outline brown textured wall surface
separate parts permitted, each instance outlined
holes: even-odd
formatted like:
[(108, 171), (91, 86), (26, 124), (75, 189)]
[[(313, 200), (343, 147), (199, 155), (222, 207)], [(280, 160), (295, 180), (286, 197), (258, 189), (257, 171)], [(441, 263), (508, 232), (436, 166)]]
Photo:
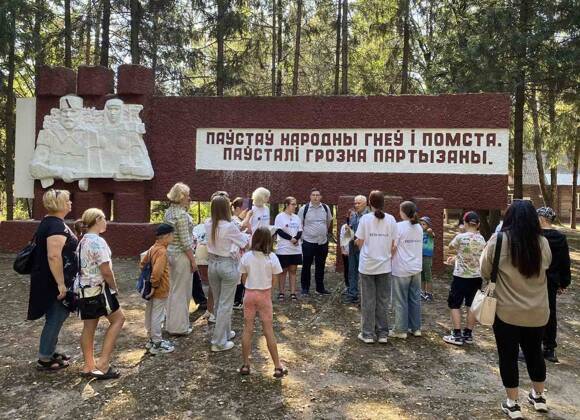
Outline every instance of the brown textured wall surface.
[[(148, 249), (155, 241), (155, 233), (156, 225), (147, 223), (118, 223), (110, 222), (107, 227), (107, 231), (102, 235), (110, 246), (114, 257), (136, 257), (143, 251)], [(21, 249), (29, 242), (40, 222), (38, 221), (5, 221), (0, 223), (1, 251), (15, 253)]]
[[(139, 243), (138, 235), (145, 233), (141, 224), (149, 219), (149, 200), (164, 200), (167, 192), (176, 181), (183, 181), (191, 186), (193, 200), (207, 201), (215, 190), (227, 190), (232, 195), (248, 196), (258, 185), (272, 190), (271, 202), (282, 202), (287, 195), (292, 194), (302, 203), (307, 201), (310, 189), (315, 186), (321, 189), (324, 203), (341, 205), (339, 197), (360, 194), (368, 195), (371, 189), (380, 189), (393, 197), (386, 210), (396, 215), (399, 201), (416, 197), (437, 197), (437, 204), (424, 203), (424, 208), (438, 214), (441, 208), (474, 208), (487, 209), (504, 208), (507, 186), (507, 175), (469, 175), (365, 173), (362, 165), (360, 173), (296, 173), (252, 171), (218, 171), (196, 170), (196, 129), (217, 127), (246, 128), (313, 128), (510, 128), (510, 95), (492, 93), (426, 96), (415, 95), (358, 97), (344, 96), (310, 97), (155, 97), (152, 70), (139, 66), (123, 65), (118, 69), (117, 94), (128, 103), (141, 103), (145, 107), (141, 115), (146, 127), (145, 140), (155, 172), (154, 180), (143, 182), (116, 182), (112, 180), (90, 179), (88, 196), (78, 190), (77, 185), (57, 181), (54, 187), (67, 189), (72, 192), (73, 208), (72, 217), (78, 217), (87, 206), (99, 204), (107, 211), (112, 199), (114, 219), (129, 223), (110, 228), (111, 243), (119, 256), (130, 250), (136, 252), (142, 247), (126, 244), (128, 238)], [(43, 119), (58, 102), (59, 97), (68, 93), (77, 93), (85, 99), (85, 106), (94, 106), (101, 109), (112, 93), (114, 77), (110, 70), (102, 67), (79, 67), (78, 74), (70, 69), (45, 67), (40, 74), (37, 93), (37, 132), (42, 126)], [(31, 224), (25, 222), (20, 228), (2, 224), (0, 230), (18, 233), (17, 248), (5, 241), (0, 245), (2, 250), (14, 251), (27, 241)], [(35, 187), (34, 219), (39, 219), (45, 214), (41, 202), (43, 191), (38, 181)], [(439, 216), (428, 214), (437, 221)]]

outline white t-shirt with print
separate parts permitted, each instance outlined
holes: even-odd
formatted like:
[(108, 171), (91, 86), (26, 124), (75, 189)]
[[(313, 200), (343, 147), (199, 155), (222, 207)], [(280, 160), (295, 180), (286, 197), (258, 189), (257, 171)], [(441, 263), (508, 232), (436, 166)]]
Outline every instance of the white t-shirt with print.
[(391, 273), (391, 259), (392, 243), (396, 239), (397, 231), (397, 223), (392, 215), (385, 213), (385, 217), (381, 219), (376, 218), (374, 213), (368, 213), (361, 217), (356, 233), (356, 238), (364, 240), (363, 246), (360, 252), (359, 266), (358, 268), (360, 273), (368, 275)]
[(80, 285), (83, 287), (88, 286), (93, 287), (101, 285), (105, 282), (100, 270), (100, 265), (108, 262), (112, 268), (112, 256), (110, 248), (103, 238), (96, 234), (90, 233), (86, 233), (80, 242), (78, 248), (80, 251), (80, 265), (81, 269), (80, 278)]
[(456, 249), (457, 253), (453, 275), (458, 277), (467, 278), (474, 278), (481, 277), (480, 266), (480, 257), (485, 247), (486, 242), (482, 235), (478, 232), (467, 232), (458, 234), (451, 242), (449, 246)]
[(423, 231), (420, 223), (414, 224), (407, 220), (397, 223), (397, 238), (395, 242), (396, 246), (396, 251), (392, 259), (392, 275), (399, 277), (408, 277), (421, 272), (422, 270)]
[[(280, 229), (292, 237), (295, 237), (302, 229), (301, 219), (295, 214), (287, 214), (285, 211), (277, 215), (275, 219), (275, 227)], [(300, 241), (293, 245), (291, 241), (278, 236), (276, 254), (281, 255), (294, 255), (302, 253)]]
[(266, 255), (258, 251), (249, 251), (244, 254), (240, 261), (240, 272), (247, 275), (245, 286), (248, 289), (266, 290), (272, 288), (272, 276), (279, 274), (283, 271), (277, 256), (273, 253)]
[(253, 233), (260, 227), (264, 227), (268, 228), (270, 225), (270, 211), (269, 207), (265, 206), (260, 207), (254, 206), (252, 208), (252, 216), (250, 221), (251, 228)]
[(249, 243), (250, 236), (240, 231), (238, 227), (233, 222), (229, 222), (221, 219), (218, 224), (215, 241), (211, 238), (212, 226), (212, 222), (209, 218), (205, 223), (205, 229), (207, 238), (208, 252), (215, 255), (226, 257), (231, 257), (232, 245), (235, 245), (240, 248), (244, 248)]

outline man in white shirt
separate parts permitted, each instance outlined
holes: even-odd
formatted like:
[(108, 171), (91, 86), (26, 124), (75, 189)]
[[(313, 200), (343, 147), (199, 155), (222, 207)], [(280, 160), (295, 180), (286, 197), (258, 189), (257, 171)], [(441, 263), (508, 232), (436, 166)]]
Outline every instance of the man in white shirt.
[(328, 253), (328, 234), (332, 219), (332, 214), (329, 207), (321, 202), (322, 196), (319, 189), (313, 188), (310, 195), (310, 202), (308, 203), (299, 210), (298, 215), (301, 220), (303, 227), (302, 242), (303, 263), (301, 275), (301, 279), (302, 295), (308, 295), (311, 281), (311, 274), (310, 269), (313, 261), (315, 265), (315, 274), (316, 290), (318, 294), (325, 295), (331, 294), (324, 288), (324, 276), (325, 264)]

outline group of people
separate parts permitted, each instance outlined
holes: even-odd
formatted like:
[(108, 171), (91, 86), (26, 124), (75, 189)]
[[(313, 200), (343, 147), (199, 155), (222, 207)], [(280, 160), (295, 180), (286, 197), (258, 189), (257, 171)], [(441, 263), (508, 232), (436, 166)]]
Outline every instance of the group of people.
[[(227, 192), (218, 191), (212, 195), (209, 218), (196, 227), (189, 213), (190, 191), (187, 185), (177, 182), (167, 195), (170, 202), (162, 224), (157, 226), (155, 245), (141, 255), (140, 267), (151, 266), (151, 291), (146, 298), (145, 324), (149, 335), (147, 347), (152, 354), (174, 352), (174, 344), (162, 336), (163, 325), (169, 335), (188, 335), (192, 330), (189, 319), (189, 305), (192, 297), (207, 308), (207, 321), (214, 324), (210, 346), (212, 352), (223, 352), (233, 348), (236, 334), (231, 327), (233, 307), (243, 308), (242, 363), (239, 374), (250, 374), (250, 348), (256, 314), (260, 317), (269, 351), (275, 366), (274, 377), (281, 378), (289, 372), (278, 356), (273, 326), (273, 292), (280, 303), (286, 301), (286, 278), (290, 288), (289, 299), (293, 302), (299, 299), (296, 287), (298, 265), (302, 265), (300, 299), (310, 294), (311, 267), (314, 262), (316, 292), (321, 295), (329, 294), (324, 284), (324, 271), (333, 216), (318, 189), (312, 189), (309, 202), (297, 211), (297, 201), (293, 196), (284, 199), (284, 209), (271, 225), (268, 204), (271, 192), (264, 188), (255, 189), (251, 201), (239, 197), (231, 200)], [(546, 371), (544, 359), (556, 361), (556, 296), (570, 284), (570, 260), (565, 236), (551, 226), (556, 214), (549, 208), (535, 209), (530, 201), (515, 200), (506, 211), (501, 229), (486, 242), (479, 232), (480, 219), (476, 212), (467, 212), (462, 219), (461, 231), (449, 244), (456, 255), (447, 260), (455, 268), (447, 302), (451, 312), (452, 330), (442, 340), (453, 345), (473, 344), (475, 317), (469, 309), (484, 280), (490, 279), (498, 236), (502, 237), (496, 289), (497, 311), (493, 328), (498, 348), (500, 372), (508, 398), (500, 407), (511, 418), (522, 417), (518, 400), (518, 353), (521, 347), (533, 385), (527, 400), (539, 411), (547, 410), (544, 392)], [(100, 379), (117, 378), (120, 372), (109, 366), (115, 343), (125, 320), (117, 298), (117, 286), (111, 263), (111, 251), (100, 234), (106, 230), (105, 214), (99, 209), (87, 209), (78, 224), (78, 236), (63, 222), (71, 207), (68, 191), (51, 189), (44, 194), (44, 205), (48, 213), (37, 229), (28, 319), (47, 318), (40, 340), (38, 369), (57, 370), (68, 366), (69, 356), (56, 351), (59, 331), (69, 312), (66, 304), (73, 288), (78, 293), (80, 314), (84, 324), (81, 343), (85, 364), (81, 374)], [(339, 235), (345, 270), (345, 303), (360, 304), (361, 322), (358, 337), (365, 344), (386, 343), (388, 338), (405, 339), (409, 336), (421, 336), (421, 300), (433, 301), (431, 269), (435, 236), (428, 216), (419, 217), (418, 207), (410, 200), (400, 204), (398, 221), (385, 211), (384, 193), (375, 189), (366, 197), (356, 196)], [(93, 350), (95, 329), (101, 316), (109, 319), (100, 358), (96, 362)], [(389, 330), (387, 317), (390, 301), (395, 313), (394, 327)], [(467, 306), (466, 326), (461, 330), (461, 305)]]

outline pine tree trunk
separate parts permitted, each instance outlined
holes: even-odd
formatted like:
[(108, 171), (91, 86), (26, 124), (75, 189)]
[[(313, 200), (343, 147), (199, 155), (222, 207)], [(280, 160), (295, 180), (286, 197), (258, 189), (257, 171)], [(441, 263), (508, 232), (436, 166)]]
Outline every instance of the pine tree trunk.
[(342, 0), (338, 0), (337, 12), (336, 31), (336, 43), (335, 54), (334, 91), (334, 95), (339, 95), (340, 91), (340, 65), (341, 43), (342, 17)]
[(34, 25), (33, 42), (35, 65), (35, 85), (38, 81), (38, 77), (40, 68), (45, 63), (45, 59), (44, 48), (42, 43), (41, 34), (41, 30), (42, 24), (44, 20), (44, 13), (45, 7), (44, 0), (35, 0), (35, 13)]
[(409, 67), (410, 53), (410, 28), (409, 15), (410, 11), (409, 2), (411, 0), (403, 0), (403, 51), (402, 64), (401, 87), (401, 94), (408, 94)]
[(277, 51), (277, 44), (276, 40), (277, 36), (277, 25), (276, 21), (277, 17), (277, 0), (272, 0), (272, 53), (271, 76), (271, 92), (272, 96), (276, 96), (276, 73)]
[(72, 68), (72, 39), (71, 16), (71, 0), (64, 0), (65, 17), (64, 20), (64, 46), (65, 50), (64, 59), (64, 66), (68, 68)]
[(110, 30), (110, 23), (111, 5), (110, 0), (103, 0), (102, 22), (101, 27), (101, 39), (100, 58), (99, 62), (101, 66), (108, 67), (109, 65), (109, 59), (110, 37), (109, 38)]
[(282, 96), (282, 65), (281, 67), (283, 50), (282, 43), (282, 35), (283, 13), (283, 9), (282, 0), (278, 0), (277, 17), (278, 30), (277, 37), (277, 71), (276, 92), (276, 96)]
[(7, 65), (8, 75), (6, 83), (5, 126), (6, 143), (5, 150), (5, 160), (4, 164), (5, 170), (5, 184), (7, 215), (7, 220), (13, 220), (14, 214), (14, 198), (13, 194), (14, 174), (15, 121), (15, 117), (14, 113), (15, 109), (14, 81), (15, 75), (15, 55), (16, 33), (16, 12), (13, 5), (11, 10), (9, 9), (10, 17), (6, 20), (10, 26), (9, 29), (8, 61)]
[(516, 55), (517, 67), (515, 77), (515, 85), (514, 134), (514, 198), (523, 198), (523, 144), (524, 122), (525, 89), (526, 75), (525, 71), (527, 59), (527, 46), (528, 30), (530, 15), (530, 0), (521, 0), (519, 14), (518, 30), (520, 39), (516, 45)]
[(558, 193), (557, 172), (557, 163), (556, 163), (553, 155), (554, 153), (553, 149), (556, 147), (554, 138), (556, 127), (555, 129), (556, 116), (555, 103), (556, 101), (555, 88), (552, 82), (549, 85), (547, 98), (548, 104), (549, 124), (549, 128), (552, 144), (549, 149), (550, 167), (550, 195), (551, 201), (550, 206), (554, 208), (557, 214), (560, 214), (560, 209)]
[(300, 60), (301, 40), (302, 18), (302, 14), (303, 0), (297, 0), (297, 17), (295, 40), (295, 46), (293, 72), (292, 95), (298, 95), (299, 76)]
[(140, 3), (140, 0), (130, 0), (130, 13), (131, 17), (130, 28), (130, 48), (131, 52), (132, 64), (137, 65), (141, 64), (141, 52), (139, 42), (139, 36), (141, 25), (142, 11)]
[(224, 96), (225, 76), (224, 70), (225, 64), (224, 50), (225, 38), (225, 0), (218, 0), (217, 5), (217, 23), (216, 30), (217, 52), (216, 75), (216, 92), (217, 96)]
[(571, 228), (576, 230), (576, 218), (578, 202), (577, 197), (577, 185), (578, 169), (580, 150), (580, 128), (577, 128), (576, 132), (576, 136), (574, 148), (573, 171), (572, 175), (573, 177), (572, 192), (572, 196), (571, 223)]
[(543, 145), (543, 141), (539, 125), (539, 121), (537, 97), (536, 89), (534, 86), (530, 92), (529, 105), (532, 116), (533, 126), (533, 142), (539, 179), (540, 188), (544, 205), (551, 207), (551, 202), (550, 193), (547, 187), (542, 153)]
[(90, 0), (88, 2), (87, 12), (85, 18), (86, 19), (85, 26), (86, 35), (84, 47), (84, 61), (85, 65), (90, 65), (91, 51), (91, 46), (92, 16), (92, 1)]
[(342, 46), (341, 50), (342, 54), (342, 67), (341, 94), (349, 94), (348, 81), (348, 0), (342, 0), (342, 31)]
[(99, 63), (100, 55), (100, 43), (102, 18), (103, 2), (108, 0), (97, 0), (97, 7), (95, 19), (95, 32), (93, 46), (94, 44), (93, 59), (93, 64), (96, 65)]

